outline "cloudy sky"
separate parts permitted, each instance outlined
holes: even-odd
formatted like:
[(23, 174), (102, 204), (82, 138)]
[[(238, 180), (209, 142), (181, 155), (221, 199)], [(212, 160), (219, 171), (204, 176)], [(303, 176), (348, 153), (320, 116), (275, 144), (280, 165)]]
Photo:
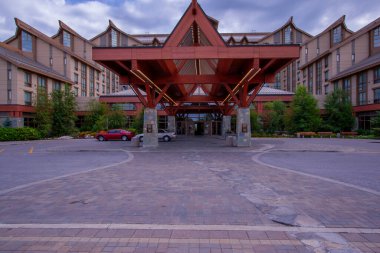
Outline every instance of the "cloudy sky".
[[(61, 20), (85, 37), (89, 39), (106, 29), (109, 18), (120, 28), (130, 34), (143, 33), (170, 33), (192, 0), (37, 0), (0, 0), (0, 42), (15, 34), (14, 16), (18, 18), (50, 36), (56, 33), (58, 29), (58, 20)], [(379, 0), (198, 0), (205, 12), (219, 21), (219, 32), (269, 32), (275, 30), (287, 21), (290, 16), (294, 16), (294, 21), (298, 27), (313, 35), (317, 34), (341, 16), (346, 14), (346, 23), (349, 29), (355, 31), (372, 21), (380, 16), (380, 7)]]

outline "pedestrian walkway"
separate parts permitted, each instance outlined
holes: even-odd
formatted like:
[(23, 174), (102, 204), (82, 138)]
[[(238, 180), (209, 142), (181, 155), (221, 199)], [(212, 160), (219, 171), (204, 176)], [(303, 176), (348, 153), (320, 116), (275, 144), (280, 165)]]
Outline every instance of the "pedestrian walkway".
[[(348, 153), (359, 158), (372, 150), (371, 143), (326, 140), (311, 140), (307, 143), (304, 139), (255, 139), (251, 148), (227, 147), (223, 138), (180, 138), (174, 142), (163, 143), (157, 148), (139, 148), (125, 142), (73, 141), (36, 146), (34, 152), (53, 159), (49, 154), (84, 152), (90, 157), (93, 150), (96, 156), (103, 155), (107, 160), (109, 153), (100, 150), (124, 150), (125, 160), (106, 166), (102, 163), (100, 167), (54, 177), (22, 187), (0, 193), (0, 252), (266, 252), (380, 252), (380, 197), (376, 194), (329, 180), (278, 168), (255, 161), (254, 157), (287, 148), (296, 148), (306, 155), (310, 152), (336, 150), (333, 154)], [(361, 169), (362, 180), (370, 180), (372, 170)], [(56, 168), (52, 167), (52, 176)], [(6, 153), (8, 147), (3, 145)], [(355, 152), (359, 147), (361, 152)]]

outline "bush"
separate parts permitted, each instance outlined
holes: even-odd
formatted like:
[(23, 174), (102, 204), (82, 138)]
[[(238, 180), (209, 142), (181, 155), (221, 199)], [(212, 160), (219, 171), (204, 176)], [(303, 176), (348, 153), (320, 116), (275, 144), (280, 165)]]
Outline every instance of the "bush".
[(373, 128), (373, 132), (376, 138), (379, 138), (380, 136), (380, 128)]
[(13, 141), (32, 140), (36, 140), (41, 138), (41, 135), (37, 129), (26, 127), (22, 128), (0, 128), (0, 141)]

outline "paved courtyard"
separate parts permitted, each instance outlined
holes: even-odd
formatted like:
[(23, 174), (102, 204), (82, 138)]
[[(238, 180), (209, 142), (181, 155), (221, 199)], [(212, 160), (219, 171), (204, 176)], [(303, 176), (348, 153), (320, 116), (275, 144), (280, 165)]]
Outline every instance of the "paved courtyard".
[(0, 143), (0, 252), (284, 252), (380, 252), (380, 140), (325, 139), (252, 139), (253, 147), (247, 148), (226, 147), (224, 139), (216, 137), (179, 137), (176, 141), (167, 143), (161, 142), (159, 147), (152, 149), (133, 147), (130, 142), (99, 142), (95, 140), (56, 140), (15, 143)]

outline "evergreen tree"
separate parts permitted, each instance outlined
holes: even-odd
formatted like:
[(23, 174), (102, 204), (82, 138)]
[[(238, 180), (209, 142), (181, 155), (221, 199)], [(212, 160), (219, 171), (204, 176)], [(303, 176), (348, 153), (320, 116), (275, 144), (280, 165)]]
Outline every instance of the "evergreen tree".
[(107, 104), (99, 102), (96, 100), (91, 100), (88, 105), (89, 113), (89, 114), (85, 116), (84, 121), (84, 125), (81, 130), (94, 131), (98, 131), (108, 129), (108, 120), (107, 115), (109, 110)]
[(251, 109), (250, 112), (250, 117), (251, 133), (255, 133), (263, 131), (262, 130), (262, 124), (261, 119), (257, 112), (253, 109)]
[(281, 101), (272, 101), (274, 102), (269, 102), (264, 105), (265, 112), (263, 116), (265, 123), (265, 130), (270, 133), (273, 133), (277, 131), (284, 131), (285, 127), (284, 118), (286, 107), (285, 103)]
[(51, 108), (51, 103), (49, 97), (45, 88), (39, 87), (38, 86), (37, 93), (37, 94), (35, 102), (35, 109), (36, 115), (34, 120), (35, 122), (36, 127), (39, 131), (40, 132), (42, 137), (46, 137), (50, 135), (52, 127)]
[(330, 130), (335, 132), (346, 131), (351, 131), (354, 124), (355, 119), (353, 113), (352, 106), (348, 96), (342, 89), (336, 89), (326, 97), (324, 107), (325, 105), (326, 117), (325, 124), (326, 122), (326, 128)]
[(64, 91), (57, 90), (52, 93), (52, 132), (54, 136), (70, 135), (76, 132), (75, 123), (76, 117), (75, 113), (76, 105), (74, 94), (70, 91), (68, 86), (66, 86)]
[(135, 129), (136, 133), (143, 133), (144, 119), (144, 109), (141, 110), (141, 111), (135, 118), (132, 125), (132, 128)]
[(291, 102), (289, 110), (286, 113), (285, 120), (285, 124), (286, 128), (289, 132), (312, 131), (317, 131), (321, 123), (320, 112), (317, 106), (317, 101), (311, 94), (307, 93), (305, 86), (299, 86), (296, 91), (293, 101)]
[(378, 137), (380, 137), (380, 111), (377, 111), (377, 115), (376, 116), (372, 118), (371, 123), (371, 127), (375, 136)]
[(117, 105), (114, 105), (109, 113), (108, 118), (109, 129), (110, 128), (124, 128), (126, 124), (126, 118), (121, 107)]

